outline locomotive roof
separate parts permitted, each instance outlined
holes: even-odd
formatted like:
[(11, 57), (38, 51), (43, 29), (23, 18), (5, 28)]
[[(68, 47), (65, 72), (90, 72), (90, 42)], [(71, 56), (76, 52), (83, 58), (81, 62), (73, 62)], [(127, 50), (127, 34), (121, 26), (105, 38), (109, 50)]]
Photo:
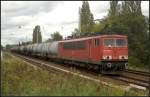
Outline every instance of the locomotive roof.
[(113, 37), (118, 38), (116, 37), (122, 38), (126, 38), (128, 36), (122, 35), (100, 35), (96, 36), (86, 37), (73, 39), (58, 41), (61, 42), (66, 42), (77, 41), (86, 40), (94, 38), (102, 38), (106, 37), (111, 38)]
[[(86, 40), (94, 38), (102, 38), (106, 37), (110, 38), (108, 37), (112, 38), (113, 37), (126, 38), (128, 36), (122, 35), (100, 35), (96, 36), (86, 37), (73, 39), (59, 41), (53, 41), (56, 42), (68, 42), (77, 41)], [(46, 44), (44, 43), (36, 43), (36, 44), (22, 45), (21, 47), (33, 46), (41, 44)], [(49, 42), (48, 41), (48, 43), (49, 43)]]

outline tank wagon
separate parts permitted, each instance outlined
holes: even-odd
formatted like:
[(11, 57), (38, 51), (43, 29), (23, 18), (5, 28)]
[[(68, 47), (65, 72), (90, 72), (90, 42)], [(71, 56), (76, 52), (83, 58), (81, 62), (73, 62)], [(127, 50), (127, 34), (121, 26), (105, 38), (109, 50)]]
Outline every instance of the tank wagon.
[(89, 68), (93, 68), (97, 70), (102, 73), (109, 74), (115, 74), (119, 73), (125, 69), (127, 67), (128, 63), (128, 51), (127, 36), (121, 35), (99, 35), (101, 36), (97, 36), (82, 38), (74, 39), (59, 41), (52, 42), (46, 43), (35, 44), (24, 46), (17, 47), (12, 50), (14, 51), (28, 55), (33, 55), (50, 58), (51, 59), (53, 58), (58, 60), (79, 63), (84, 63), (85, 66)]

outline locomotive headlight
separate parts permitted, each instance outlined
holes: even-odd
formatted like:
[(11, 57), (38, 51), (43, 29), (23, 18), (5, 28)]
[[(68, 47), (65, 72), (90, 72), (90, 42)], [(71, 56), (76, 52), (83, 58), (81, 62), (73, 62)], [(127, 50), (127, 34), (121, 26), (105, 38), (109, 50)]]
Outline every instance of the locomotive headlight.
[(119, 56), (119, 59), (125, 59), (124, 56), (120, 55), (122, 56)]
[(118, 59), (128, 59), (128, 56), (124, 55), (122, 55), (118, 57), (120, 58)]
[(112, 56), (103, 56), (103, 59), (112, 59)]

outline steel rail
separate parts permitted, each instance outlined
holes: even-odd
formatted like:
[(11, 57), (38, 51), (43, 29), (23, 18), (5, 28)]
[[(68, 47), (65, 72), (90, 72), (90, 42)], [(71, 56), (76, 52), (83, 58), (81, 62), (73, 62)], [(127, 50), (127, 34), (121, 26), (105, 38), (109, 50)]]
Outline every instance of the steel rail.
[(143, 82), (142, 80), (142, 82), (138, 80), (135, 80), (131, 78), (132, 79), (124, 77), (120, 76), (121, 77), (111, 77), (112, 79), (119, 80), (125, 82), (134, 84), (140, 86), (146, 87), (148, 90), (149, 86), (149, 82)]
[(148, 76), (149, 78), (150, 74), (149, 72), (139, 71), (130, 69), (126, 69), (125, 72), (136, 74), (146, 76)]

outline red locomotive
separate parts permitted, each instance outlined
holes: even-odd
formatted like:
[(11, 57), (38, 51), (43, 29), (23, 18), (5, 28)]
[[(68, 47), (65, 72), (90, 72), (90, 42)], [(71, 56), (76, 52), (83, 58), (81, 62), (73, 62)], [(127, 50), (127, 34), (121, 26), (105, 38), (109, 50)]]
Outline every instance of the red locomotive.
[[(59, 41), (48, 43), (44, 43), (29, 45), (25, 46), (16, 48), (15, 50), (22, 53), (26, 53), (28, 55), (36, 55), (49, 58), (58, 59), (62, 61), (68, 61), (76, 63), (85, 63), (83, 64), (87, 67), (94, 68), (98, 70), (102, 73), (109, 74), (116, 74), (119, 72), (124, 70), (128, 64), (128, 53), (127, 36), (121, 35), (98, 35), (100, 36), (95, 36), (82, 38), (74, 39)], [(19, 49), (22, 48), (21, 50)]]
[(127, 38), (127, 36), (117, 35), (104, 35), (100, 36), (97, 36), (84, 38), (76, 39), (61, 41), (59, 45), (59, 57), (64, 59), (76, 61), (82, 62), (89, 63), (100, 70), (102, 72), (109, 73), (116, 73), (116, 71), (120, 71), (124, 70), (128, 63), (127, 64), (128, 56)]

